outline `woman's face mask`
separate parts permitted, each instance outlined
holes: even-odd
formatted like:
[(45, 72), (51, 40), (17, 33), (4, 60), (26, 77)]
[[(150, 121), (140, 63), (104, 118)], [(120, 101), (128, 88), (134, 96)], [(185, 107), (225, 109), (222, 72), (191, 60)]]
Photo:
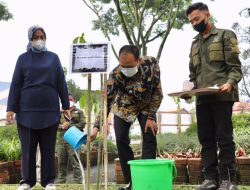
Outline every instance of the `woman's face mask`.
[(45, 43), (46, 45), (45, 40), (37, 39), (39, 40), (34, 40), (31, 42), (33, 47), (38, 50), (41, 50), (45, 48)]
[(129, 68), (121, 67), (121, 71), (125, 76), (130, 77), (134, 76), (138, 71), (138, 67), (136, 66), (134, 67)]

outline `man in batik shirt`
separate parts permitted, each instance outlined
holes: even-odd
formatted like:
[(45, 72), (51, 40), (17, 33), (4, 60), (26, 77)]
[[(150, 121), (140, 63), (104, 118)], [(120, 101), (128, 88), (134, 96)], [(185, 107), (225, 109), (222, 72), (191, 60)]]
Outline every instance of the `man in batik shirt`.
[[(119, 65), (110, 73), (107, 85), (108, 92), (107, 97), (108, 115), (112, 107), (114, 118), (114, 127), (119, 157), (125, 181), (129, 184), (125, 187), (119, 187), (120, 190), (131, 190), (131, 181), (130, 168), (127, 162), (134, 159), (134, 155), (130, 146), (129, 129), (137, 117), (141, 128), (143, 140), (142, 149), (142, 159), (156, 159), (156, 134), (158, 129), (156, 122), (156, 113), (161, 103), (163, 97), (160, 79), (160, 69), (156, 59), (148, 56), (142, 57), (139, 56), (139, 49), (133, 45), (124, 45), (119, 52)], [(97, 130), (93, 130), (96, 132), (92, 132), (92, 139), (97, 134)]]

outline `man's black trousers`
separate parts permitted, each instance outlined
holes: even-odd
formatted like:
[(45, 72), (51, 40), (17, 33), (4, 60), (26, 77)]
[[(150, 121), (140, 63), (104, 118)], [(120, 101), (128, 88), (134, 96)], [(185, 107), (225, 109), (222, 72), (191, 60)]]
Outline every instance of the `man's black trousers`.
[[(130, 160), (134, 160), (134, 154), (130, 146), (129, 130), (131, 126), (131, 124), (127, 122), (126, 122), (117, 116), (114, 116), (114, 127), (119, 158), (123, 173), (125, 180), (128, 183), (132, 182), (131, 181), (130, 167), (127, 162)], [(140, 113), (137, 118), (139, 122), (141, 129), (143, 142), (142, 143), (142, 159), (155, 159), (156, 157), (156, 147), (157, 145), (156, 138), (153, 134), (150, 128), (149, 127), (146, 133), (144, 133), (145, 125), (148, 117)]]
[(196, 107), (198, 136), (200, 143), (202, 147), (201, 153), (202, 161), (204, 169), (203, 168), (204, 174), (206, 179), (213, 179), (218, 180), (219, 175), (221, 180), (230, 180), (235, 182), (236, 178), (236, 172), (235, 149), (235, 144), (233, 140), (233, 135), (232, 114), (232, 110), (233, 102), (229, 101), (221, 101), (210, 103), (197, 105)]

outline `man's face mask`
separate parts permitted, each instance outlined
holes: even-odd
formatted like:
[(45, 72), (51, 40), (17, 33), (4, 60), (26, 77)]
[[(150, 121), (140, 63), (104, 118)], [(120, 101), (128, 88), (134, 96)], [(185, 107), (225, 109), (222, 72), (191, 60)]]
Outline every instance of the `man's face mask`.
[(121, 67), (121, 71), (125, 76), (130, 77), (134, 76), (138, 71), (138, 67), (136, 66), (134, 67), (129, 68)]
[(204, 18), (201, 22), (193, 26), (194, 30), (195, 30), (200, 33), (203, 33), (205, 30), (208, 24), (209, 23), (205, 23), (205, 19)]
[(38, 50), (43, 50), (45, 47), (45, 40), (37, 39), (39, 40), (34, 40), (31, 42), (33, 47)]

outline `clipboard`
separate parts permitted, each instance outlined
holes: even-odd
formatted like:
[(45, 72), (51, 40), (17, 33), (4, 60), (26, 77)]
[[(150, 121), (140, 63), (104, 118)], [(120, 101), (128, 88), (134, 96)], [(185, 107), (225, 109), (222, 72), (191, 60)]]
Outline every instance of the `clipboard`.
[(219, 93), (219, 88), (217, 87), (204, 87), (206, 88), (192, 89), (194, 90), (183, 91), (175, 92), (167, 94), (172, 97), (176, 97), (174, 96), (180, 97), (191, 96), (195, 96), (206, 95)]

